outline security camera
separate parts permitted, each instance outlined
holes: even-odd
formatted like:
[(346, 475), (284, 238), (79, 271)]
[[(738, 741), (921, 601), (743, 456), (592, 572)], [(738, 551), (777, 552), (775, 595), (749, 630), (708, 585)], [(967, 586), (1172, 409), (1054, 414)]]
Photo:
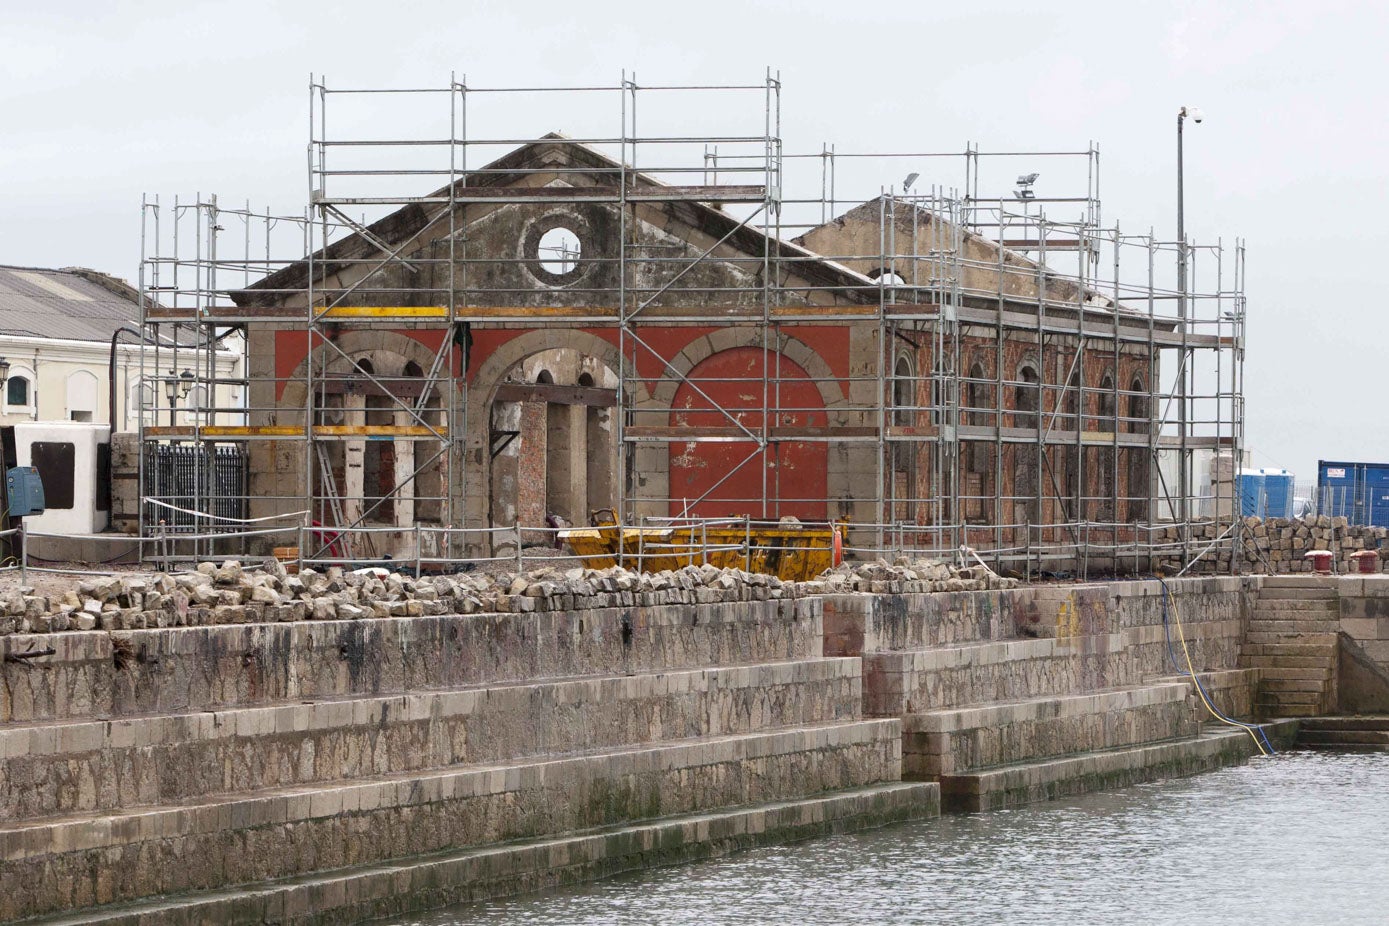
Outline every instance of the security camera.
[(1202, 111), (1196, 107), (1183, 107), (1181, 113), (1184, 116), (1190, 118), (1196, 123), (1201, 123), (1204, 117)]

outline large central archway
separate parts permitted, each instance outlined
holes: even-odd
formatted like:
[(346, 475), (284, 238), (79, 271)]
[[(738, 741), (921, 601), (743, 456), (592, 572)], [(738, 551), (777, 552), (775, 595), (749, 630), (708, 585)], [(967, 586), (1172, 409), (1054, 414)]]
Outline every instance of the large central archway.
[[(825, 520), (828, 477), (828, 448), (824, 442), (788, 441), (774, 443), (759, 453), (756, 441), (735, 439), (672, 443), (669, 465), (669, 511), (672, 516), (722, 517), (747, 515), (771, 519), (792, 516), (809, 521)], [(827, 417), (820, 390), (803, 367), (786, 357), (759, 347), (746, 346), (720, 351), (698, 363), (676, 389), (669, 422), (674, 428), (728, 428), (730, 416), (756, 434), (764, 425), (764, 407), (770, 428), (825, 427)]]

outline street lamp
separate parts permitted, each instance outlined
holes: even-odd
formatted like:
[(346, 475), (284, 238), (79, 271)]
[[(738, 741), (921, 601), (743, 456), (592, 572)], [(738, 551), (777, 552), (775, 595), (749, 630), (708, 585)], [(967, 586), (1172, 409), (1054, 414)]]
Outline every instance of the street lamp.
[(176, 425), (176, 403), (178, 398), (187, 396), (192, 387), (195, 378), (190, 370), (186, 369), (180, 374), (175, 375), (172, 369), (164, 379), (165, 392), (168, 402), (171, 428)]
[[(1178, 294), (1178, 317), (1184, 331), (1188, 312), (1188, 266), (1189, 256), (1184, 223), (1183, 128), (1187, 117), (1199, 124), (1203, 121), (1203, 113), (1196, 107), (1182, 106), (1177, 116), (1177, 180)], [(1179, 363), (1178, 399), (1181, 442), (1179, 473), (1179, 517), (1184, 527), (1189, 523), (1189, 503), (1190, 493), (1189, 454), (1186, 441), (1188, 423), (1187, 388), (1189, 349), (1183, 347)]]
[(11, 365), (9, 361), (4, 357), (0, 355), (0, 395), (3, 395), (6, 387)]

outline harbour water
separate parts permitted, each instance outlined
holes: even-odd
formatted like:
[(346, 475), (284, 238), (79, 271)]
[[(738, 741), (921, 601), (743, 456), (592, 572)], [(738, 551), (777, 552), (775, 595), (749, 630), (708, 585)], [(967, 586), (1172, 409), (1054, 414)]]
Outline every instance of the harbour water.
[(483, 924), (849, 924), (872, 923), (967, 924), (1159, 924), (1296, 923), (1381, 924), (1389, 921), (1389, 754), (1318, 754), (1296, 751), (1216, 773), (989, 814), (957, 816), (741, 854), (700, 864), (652, 870), (570, 889), (444, 910), (399, 921), (410, 926), (479, 926)]

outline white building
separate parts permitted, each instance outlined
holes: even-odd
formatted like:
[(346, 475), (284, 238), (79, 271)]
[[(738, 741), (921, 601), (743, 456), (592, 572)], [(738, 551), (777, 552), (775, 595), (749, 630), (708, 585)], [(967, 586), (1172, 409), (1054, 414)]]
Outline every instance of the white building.
[(0, 424), (7, 427), (23, 421), (110, 423), (111, 338), (124, 325), (136, 330), (122, 334), (115, 349), (116, 431), (136, 431), (143, 406), (147, 424), (241, 423), (244, 398), (242, 339), (238, 333), (225, 337), (214, 351), (217, 379), (227, 381), (210, 400), (204, 387), (186, 388), (179, 375), (195, 363), (194, 349), (142, 346), (139, 332), (139, 292), (122, 280), (84, 268), (44, 269), (0, 265)]

